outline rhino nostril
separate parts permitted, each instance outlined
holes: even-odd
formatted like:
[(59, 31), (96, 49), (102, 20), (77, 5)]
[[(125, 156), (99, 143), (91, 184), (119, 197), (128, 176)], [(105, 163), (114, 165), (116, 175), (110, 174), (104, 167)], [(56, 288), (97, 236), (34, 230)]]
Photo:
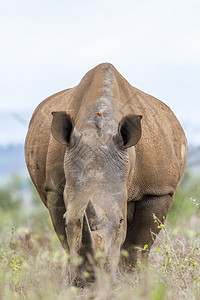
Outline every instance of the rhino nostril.
[(80, 218), (78, 218), (77, 223), (79, 225), (83, 224), (82, 223), (82, 219)]
[(91, 231), (97, 231), (98, 227), (94, 225), (95, 226), (90, 225)]
[(94, 222), (94, 220), (89, 220), (89, 224), (91, 231), (95, 231), (98, 230), (98, 226), (97, 222)]

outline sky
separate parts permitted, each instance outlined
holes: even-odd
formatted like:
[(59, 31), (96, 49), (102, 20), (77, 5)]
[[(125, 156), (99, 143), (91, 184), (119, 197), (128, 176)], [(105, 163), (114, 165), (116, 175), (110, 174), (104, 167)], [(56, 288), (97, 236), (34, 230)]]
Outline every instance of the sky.
[(184, 127), (189, 143), (200, 143), (200, 0), (139, 0), (126, 0), (122, 1), (114, 0), (39, 0), (30, 1), (24, 0), (0, 0), (0, 144), (17, 143), (23, 142), (27, 130), (27, 126), (32, 113), (36, 107), (42, 100), (59, 91), (77, 85), (86, 72), (100, 63), (105, 62), (111, 62), (123, 76), (134, 86), (145, 92), (154, 96), (166, 103), (174, 112)]

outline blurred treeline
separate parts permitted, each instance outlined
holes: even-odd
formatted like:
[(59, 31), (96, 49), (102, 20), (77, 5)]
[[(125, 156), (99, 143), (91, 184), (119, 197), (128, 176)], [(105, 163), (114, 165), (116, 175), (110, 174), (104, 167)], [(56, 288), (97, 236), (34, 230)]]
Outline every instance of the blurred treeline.
[(4, 228), (9, 228), (7, 229), (20, 227), (25, 229), (25, 228), (29, 231), (34, 231), (40, 233), (48, 231), (51, 226), (49, 215), (47, 210), (41, 201), (37, 192), (34, 186), (29, 177), (24, 178), (24, 176), (17, 175), (13, 175), (7, 183), (0, 187), (0, 231)]

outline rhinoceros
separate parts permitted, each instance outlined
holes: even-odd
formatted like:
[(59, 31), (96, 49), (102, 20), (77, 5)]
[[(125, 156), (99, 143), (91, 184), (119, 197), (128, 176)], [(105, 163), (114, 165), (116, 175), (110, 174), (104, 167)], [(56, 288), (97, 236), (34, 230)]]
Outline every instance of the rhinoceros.
[[(159, 232), (161, 227), (155, 221), (155, 216), (160, 222), (164, 221), (173, 201), (175, 191), (183, 175), (186, 162), (187, 150), (187, 144), (184, 132), (179, 122), (169, 107), (159, 100), (130, 85), (111, 63), (104, 63), (95, 67), (86, 74), (78, 85), (73, 88), (67, 89), (51, 96), (39, 104), (32, 117), (26, 139), (25, 148), (26, 163), (32, 180), (44, 204), (48, 208), (55, 231), (62, 245), (69, 253), (71, 259), (81, 255), (83, 259), (79, 273), (84, 267), (84, 263), (88, 266), (98, 250), (106, 256), (106, 269), (113, 274), (117, 272), (120, 258), (120, 252), (123, 248), (128, 253), (122, 262), (130, 268), (135, 266), (140, 253), (147, 256), (156, 236)], [(75, 271), (75, 279), (78, 276)]]

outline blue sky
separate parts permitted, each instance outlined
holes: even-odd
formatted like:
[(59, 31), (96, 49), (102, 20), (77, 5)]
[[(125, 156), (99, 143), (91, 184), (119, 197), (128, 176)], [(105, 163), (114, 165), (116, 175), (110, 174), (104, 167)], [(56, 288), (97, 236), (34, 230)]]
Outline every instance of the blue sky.
[(181, 122), (187, 134), (189, 142), (200, 144), (200, 1), (172, 0), (143, 0), (139, 1), (131, 0), (118, 1), (110, 0), (64, 0), (53, 1), (49, 0), (32, 1), (18, 0), (0, 0), (0, 117), (0, 144), (23, 141), (27, 126), (17, 121), (16, 114), (28, 120), (35, 107), (44, 99), (57, 91), (77, 85), (85, 73), (96, 65), (102, 62), (111, 62), (126, 79), (134, 86), (158, 98), (170, 106)]

